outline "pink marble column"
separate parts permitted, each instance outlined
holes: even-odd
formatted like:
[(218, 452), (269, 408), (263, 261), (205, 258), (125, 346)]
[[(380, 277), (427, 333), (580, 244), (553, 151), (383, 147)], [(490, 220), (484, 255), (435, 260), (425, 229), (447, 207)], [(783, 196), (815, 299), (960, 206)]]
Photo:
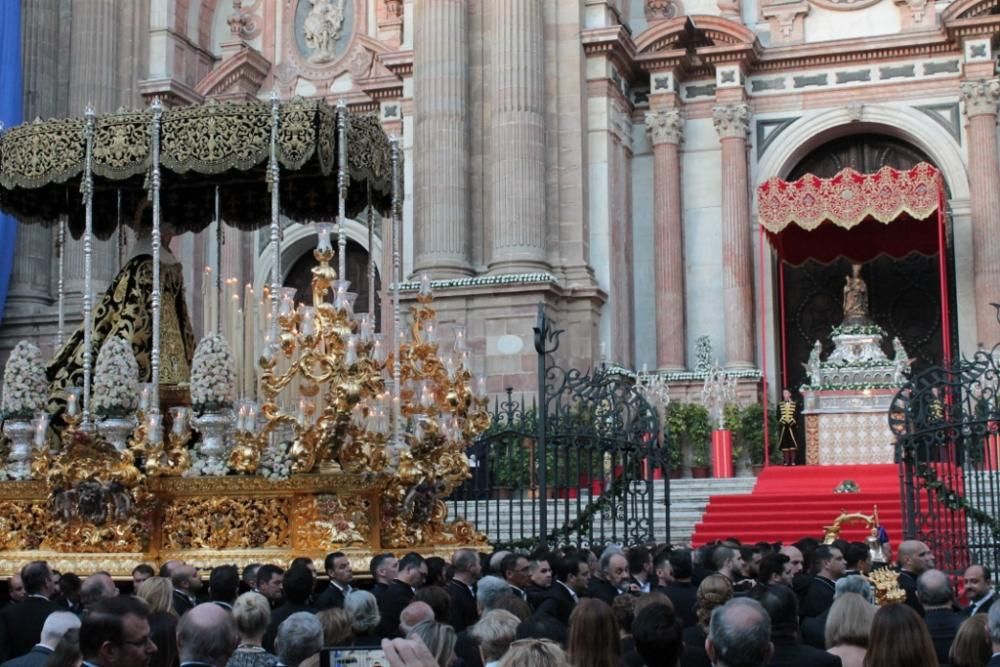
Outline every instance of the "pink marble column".
[(726, 335), (726, 368), (754, 367), (754, 323), (752, 293), (752, 253), (746, 137), (750, 118), (750, 109), (745, 103), (713, 107), (713, 120), (721, 142), (722, 164), (722, 207), (723, 277)]
[(1000, 79), (961, 82), (961, 91), (965, 104), (965, 112), (968, 118), (969, 165), (973, 243), (973, 263), (975, 287), (975, 307), (978, 341), (989, 348), (996, 342), (998, 335), (994, 308), (989, 304), (1000, 300), (1000, 192), (996, 189), (1000, 179), (1000, 165), (996, 135), (998, 104), (1000, 97)]
[(646, 113), (646, 127), (653, 144), (654, 164), (654, 233), (656, 332), (657, 365), (659, 369), (676, 370), (685, 368), (685, 333), (683, 245), (681, 211), (681, 188), (679, 148), (683, 129), (683, 117), (680, 111), (671, 109)]
[(466, 118), (468, 79), (465, 0), (418, 0), (414, 8), (415, 34), (414, 54), (415, 122), (414, 149), (414, 269), (416, 273), (427, 270), (437, 277), (471, 275), (469, 223), (469, 150)]
[(494, 115), (491, 121), (491, 136), (495, 157), (492, 188), (493, 215), (489, 269), (495, 273), (529, 272), (548, 269), (546, 246), (546, 208), (545, 191), (546, 175), (544, 23), (541, 0), (495, 0), (492, 74), (494, 90)]

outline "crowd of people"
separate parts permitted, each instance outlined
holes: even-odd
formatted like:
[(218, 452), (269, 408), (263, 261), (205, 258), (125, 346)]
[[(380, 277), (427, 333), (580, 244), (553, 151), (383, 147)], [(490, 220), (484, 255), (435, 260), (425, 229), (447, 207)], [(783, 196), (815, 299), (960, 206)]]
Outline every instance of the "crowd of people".
[(807, 538), (792, 545), (761, 543), (749, 547), (733, 539), (696, 548), (609, 545), (599, 553), (570, 547), (554, 551), (484, 553), (459, 548), (450, 559), (385, 553), (370, 559), (370, 578), (356, 582), (349, 557), (341, 552), (327, 554), (319, 574), (310, 558), (297, 558), (285, 568), (276, 564), (222, 565), (211, 569), (205, 582), (195, 567), (176, 559), (155, 567), (140, 563), (121, 588), (106, 572), (85, 577), (53, 571), (43, 560), (29, 563), (7, 583), (10, 602), (0, 610), (0, 659), (5, 667), (338, 667), (340, 651), (378, 650), (395, 667), (745, 667), (784, 666), (905, 667), (979, 667), (1000, 665), (1000, 610), (988, 567), (972, 564), (960, 580), (968, 603), (960, 606), (951, 577), (934, 568), (934, 557), (923, 542), (904, 541), (897, 551), (897, 585), (906, 595), (904, 603), (879, 606), (867, 575), (875, 565), (865, 544), (840, 542), (825, 546)]

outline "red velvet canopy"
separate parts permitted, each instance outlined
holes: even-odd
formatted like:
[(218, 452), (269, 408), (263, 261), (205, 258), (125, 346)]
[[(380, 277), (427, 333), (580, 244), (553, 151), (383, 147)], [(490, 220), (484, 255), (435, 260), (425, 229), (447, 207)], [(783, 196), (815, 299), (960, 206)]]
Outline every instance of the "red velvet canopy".
[[(773, 177), (757, 188), (757, 207), (760, 226), (760, 314), (761, 340), (765, 339), (764, 330), (765, 314), (764, 277), (768, 264), (764, 258), (766, 236), (782, 262), (779, 266), (779, 292), (782, 378), (788, 378), (784, 308), (784, 263), (799, 265), (810, 259), (825, 263), (844, 257), (856, 263), (864, 263), (880, 255), (902, 258), (914, 252), (930, 255), (938, 252), (942, 323), (949, 322), (943, 179), (939, 170), (925, 162), (905, 171), (884, 167), (873, 174), (862, 174), (848, 168), (827, 179), (808, 174), (792, 182)], [(945, 364), (951, 359), (950, 326), (944, 325), (941, 330)], [(762, 345), (765, 415), (767, 411), (767, 347)], [(769, 449), (768, 425), (765, 418), (765, 452)]]
[(914, 252), (930, 255), (939, 250), (939, 214), (943, 201), (943, 183), (940, 171), (925, 162), (905, 171), (884, 167), (873, 174), (862, 174), (847, 168), (828, 180), (809, 174), (791, 183), (774, 177), (758, 187), (758, 215), (761, 226), (781, 259), (795, 266), (812, 258), (825, 264), (843, 256), (854, 262), (863, 263), (883, 254), (899, 258)]

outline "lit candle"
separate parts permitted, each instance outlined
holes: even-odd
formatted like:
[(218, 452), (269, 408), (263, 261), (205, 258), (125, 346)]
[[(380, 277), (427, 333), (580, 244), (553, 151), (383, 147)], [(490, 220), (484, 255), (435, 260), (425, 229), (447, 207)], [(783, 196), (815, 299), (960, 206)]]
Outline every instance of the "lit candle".
[(139, 409), (144, 413), (149, 411), (151, 387), (147, 382), (142, 387), (140, 394)]
[(34, 444), (36, 448), (41, 448), (45, 445), (47, 438), (48, 416), (43, 414), (37, 418), (34, 440)]
[(432, 294), (431, 283), (431, 277), (428, 272), (424, 272), (420, 274), (420, 281), (419, 294), (422, 296), (429, 296)]
[(147, 430), (149, 442), (153, 444), (158, 444), (162, 442), (162, 433), (161, 429), (162, 423), (162, 415), (155, 413), (157, 414), (152, 414), (147, 417)]
[(425, 341), (428, 343), (432, 343), (436, 342), (436, 333), (435, 328), (433, 322), (428, 323), (425, 329)]
[(75, 393), (69, 393), (67, 397), (67, 414), (74, 417), (78, 414), (77, 397)]
[(372, 357), (375, 362), (380, 364), (384, 362), (386, 358), (385, 350), (383, 340), (384, 342), (384, 334), (379, 333), (374, 335), (374, 341), (372, 351)]
[(466, 347), (465, 328), (460, 325), (454, 325), (454, 349), (457, 351), (464, 351)]
[(331, 243), (331, 233), (333, 225), (329, 223), (318, 223), (316, 226), (318, 238), (317, 246), (317, 250), (322, 253), (332, 253), (333, 249)]
[(357, 361), (357, 356), (356, 349), (357, 339), (355, 335), (350, 335), (347, 340), (344, 363), (348, 366), (353, 366)]
[(486, 380), (485, 376), (479, 375), (476, 379), (474, 387), (474, 393), (475, 397), (481, 399), (486, 397), (487, 393), (487, 389)]

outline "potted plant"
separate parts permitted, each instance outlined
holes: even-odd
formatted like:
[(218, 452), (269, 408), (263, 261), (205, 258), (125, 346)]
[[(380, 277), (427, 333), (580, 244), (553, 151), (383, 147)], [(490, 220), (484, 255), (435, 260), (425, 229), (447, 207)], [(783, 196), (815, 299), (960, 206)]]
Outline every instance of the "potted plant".
[(686, 436), (690, 444), (691, 450), (692, 477), (707, 477), (711, 463), (710, 450), (712, 427), (711, 419), (708, 411), (704, 406), (697, 404), (689, 404), (685, 412), (685, 426)]
[(705, 478), (709, 477), (711, 460), (710, 458), (709, 443), (706, 441), (699, 441), (692, 444), (692, 463), (691, 472), (693, 478)]
[(679, 443), (671, 443), (668, 449), (669, 453), (669, 477), (672, 479), (677, 479), (682, 477), (683, 473), (683, 455)]

